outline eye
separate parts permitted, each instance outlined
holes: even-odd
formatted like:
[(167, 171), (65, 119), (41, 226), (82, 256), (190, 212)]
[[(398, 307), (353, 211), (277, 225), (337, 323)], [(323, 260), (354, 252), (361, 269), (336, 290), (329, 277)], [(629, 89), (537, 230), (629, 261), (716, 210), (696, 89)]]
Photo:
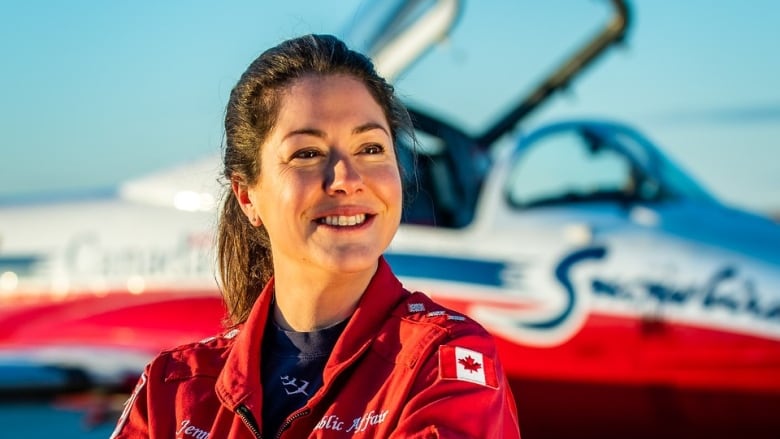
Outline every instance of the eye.
[(321, 155), (321, 154), (318, 150), (314, 149), (306, 149), (295, 152), (295, 154), (291, 157), (294, 159), (312, 159), (317, 157)]
[(383, 153), (385, 150), (383, 146), (379, 144), (370, 144), (366, 145), (363, 149), (363, 153), (369, 154), (370, 155), (374, 155)]

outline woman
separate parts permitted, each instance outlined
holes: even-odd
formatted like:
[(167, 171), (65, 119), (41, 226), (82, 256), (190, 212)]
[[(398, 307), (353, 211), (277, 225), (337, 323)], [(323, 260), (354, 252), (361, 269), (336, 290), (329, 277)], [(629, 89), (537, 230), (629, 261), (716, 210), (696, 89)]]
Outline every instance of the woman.
[(413, 135), (407, 112), (367, 58), (351, 50), (333, 36), (310, 35), (284, 42), (262, 54), (243, 75), (232, 92), (227, 108), (224, 175), (230, 183), (221, 213), (218, 234), (218, 256), (223, 292), (233, 327), (223, 335), (162, 353), (147, 367), (118, 424), (114, 437), (240, 438), (409, 437), (519, 437), (514, 403), (490, 336), (477, 323), (441, 307), (422, 294), (405, 291), (382, 256), (400, 224), (402, 200), (401, 176), (395, 147), (400, 136)]

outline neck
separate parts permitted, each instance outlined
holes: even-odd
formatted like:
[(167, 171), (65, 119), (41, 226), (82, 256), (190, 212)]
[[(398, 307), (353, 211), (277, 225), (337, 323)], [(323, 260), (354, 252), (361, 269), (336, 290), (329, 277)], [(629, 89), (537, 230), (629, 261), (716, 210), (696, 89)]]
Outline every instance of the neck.
[(275, 271), (275, 296), (274, 317), (277, 324), (284, 329), (301, 332), (307, 332), (330, 327), (346, 319), (352, 315), (376, 270), (377, 269), (347, 274), (319, 274), (310, 272), (303, 274), (299, 271), (292, 273)]

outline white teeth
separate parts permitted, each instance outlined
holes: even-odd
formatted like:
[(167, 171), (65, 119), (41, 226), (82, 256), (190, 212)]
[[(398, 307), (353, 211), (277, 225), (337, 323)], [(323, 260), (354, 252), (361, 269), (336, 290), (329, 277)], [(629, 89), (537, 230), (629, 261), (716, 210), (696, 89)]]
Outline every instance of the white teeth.
[(329, 216), (324, 218), (323, 221), (325, 224), (333, 226), (353, 226), (365, 222), (366, 214), (359, 214), (352, 216)]

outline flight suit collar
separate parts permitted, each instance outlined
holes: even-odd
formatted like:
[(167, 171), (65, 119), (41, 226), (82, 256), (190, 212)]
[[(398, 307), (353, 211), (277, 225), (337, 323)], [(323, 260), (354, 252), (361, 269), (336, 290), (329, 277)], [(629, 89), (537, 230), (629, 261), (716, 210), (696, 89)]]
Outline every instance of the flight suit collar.
[[(262, 339), (273, 299), (273, 289), (274, 281), (272, 278), (259, 296), (247, 320), (242, 326), (216, 384), (216, 392), (223, 404), (233, 412), (240, 405), (244, 405), (255, 413), (262, 413), (261, 356)], [(338, 374), (363, 354), (379, 332), (393, 310), (409, 293), (404, 290), (400, 282), (394, 275), (384, 257), (380, 257), (377, 270), (360, 300), (357, 308), (336, 344), (324, 370), (323, 387), (327, 386)]]

